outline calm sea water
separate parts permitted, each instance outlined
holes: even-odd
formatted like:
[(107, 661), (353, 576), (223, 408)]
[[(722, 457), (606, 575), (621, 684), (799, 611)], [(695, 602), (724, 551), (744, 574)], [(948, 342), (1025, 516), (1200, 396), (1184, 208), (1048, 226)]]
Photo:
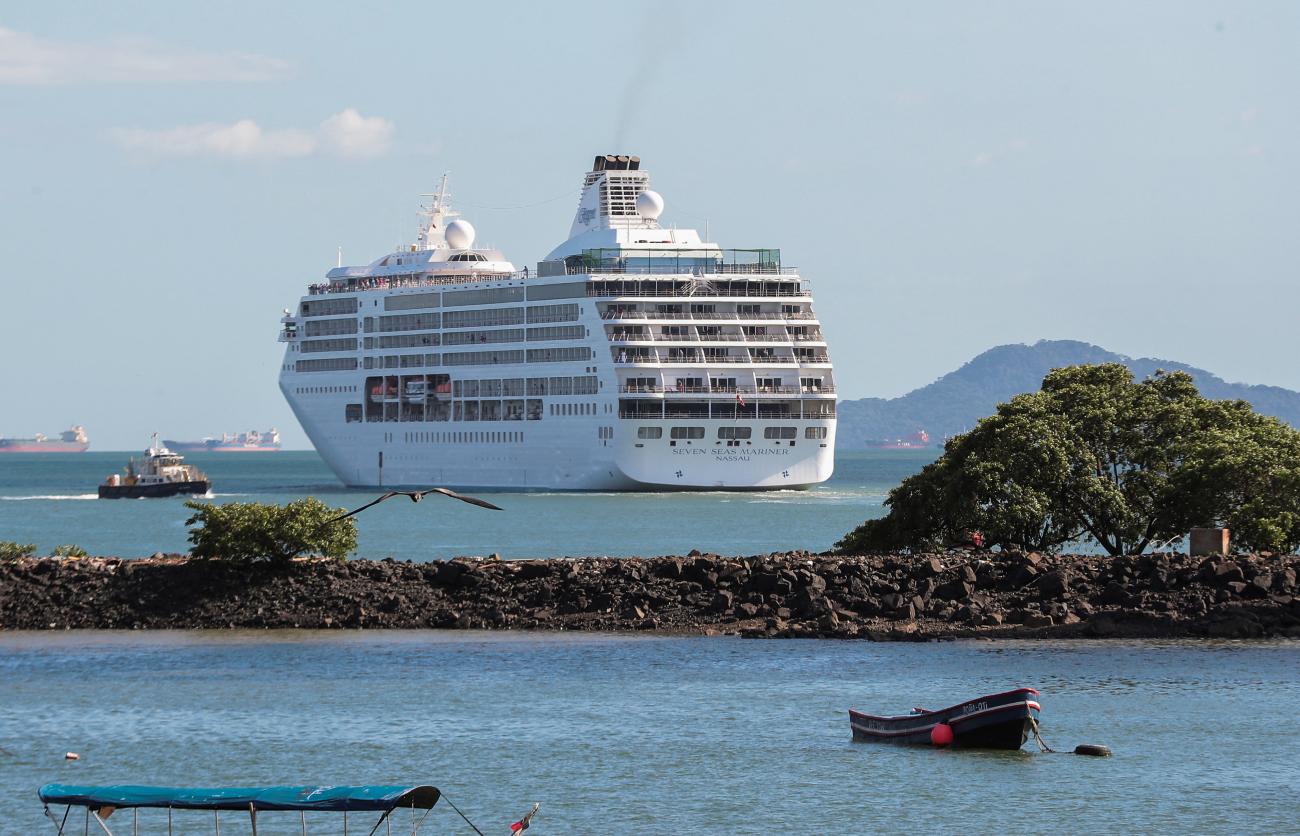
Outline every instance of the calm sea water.
[[(35, 792), (43, 782), (189, 784), (425, 782), (437, 785), (488, 834), (500, 833), (535, 800), (543, 803), (535, 834), (829, 833), (1295, 833), (1300, 810), (1293, 723), (1300, 708), (1300, 643), (941, 643), (933, 644), (410, 632), (73, 633), (0, 635), (0, 833), (45, 833)], [(943, 751), (851, 743), (845, 708), (906, 711), (917, 704), (933, 707), (1019, 683), (1042, 689), (1044, 737), (1058, 750), (1093, 741), (1113, 747), (1110, 760), (1056, 754)], [(436, 809), (424, 833), (470, 833), (449, 809)], [(297, 820), (283, 815), (259, 820), (261, 833), (297, 833)], [(191, 813), (178, 818), (183, 833), (211, 832), (211, 818)], [(247, 820), (224, 816), (222, 833), (248, 833)], [(143, 832), (158, 833), (162, 815), (142, 813)], [(69, 749), (83, 760), (64, 762)]]
[[(494, 493), (491, 499), (506, 512), (490, 512), (440, 497), (430, 497), (417, 506), (399, 497), (359, 515), (359, 555), (424, 560), (497, 552), (508, 558), (571, 555), (647, 555), (682, 553), (694, 548), (725, 554), (751, 554), (774, 550), (825, 549), (867, 517), (880, 515), (887, 490), (934, 458), (938, 451), (857, 451), (838, 454), (834, 478), (813, 490), (752, 493)], [(0, 539), (37, 544), (43, 554), (58, 544), (75, 543), (93, 554), (131, 556), (188, 550), (184, 521), (189, 514), (181, 499), (97, 500), (96, 485), (125, 464), (128, 453), (91, 453), (72, 455), (8, 454), (0, 457)], [(214, 502), (251, 501), (282, 503), (312, 494), (335, 506), (355, 508), (379, 494), (343, 489), (315, 452), (285, 452), (276, 454), (190, 454), (186, 460), (201, 467), (214, 482)]]

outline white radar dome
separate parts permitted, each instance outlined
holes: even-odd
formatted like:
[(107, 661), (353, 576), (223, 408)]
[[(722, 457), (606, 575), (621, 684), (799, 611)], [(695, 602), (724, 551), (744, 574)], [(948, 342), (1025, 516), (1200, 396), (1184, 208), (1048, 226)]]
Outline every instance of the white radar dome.
[(447, 224), (444, 235), (449, 247), (453, 249), (467, 249), (472, 246), (476, 233), (474, 227), (468, 221), (461, 219), (456, 219)]
[(661, 195), (651, 190), (646, 190), (637, 195), (635, 206), (638, 214), (649, 220), (655, 220), (661, 215), (664, 209), (664, 201)]

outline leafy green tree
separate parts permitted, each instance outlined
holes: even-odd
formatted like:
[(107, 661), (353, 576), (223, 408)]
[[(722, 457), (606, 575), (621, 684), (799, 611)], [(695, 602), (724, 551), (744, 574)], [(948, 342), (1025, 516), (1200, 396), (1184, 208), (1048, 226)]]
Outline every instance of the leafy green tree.
[(1273, 418), (1258, 415), (1243, 401), (1210, 401), (1199, 395), (1189, 374), (1160, 372), (1138, 383), (1122, 364), (1057, 368), (1046, 377), (1039, 392), (1015, 397), (970, 431), (949, 441), (941, 458), (890, 492), (887, 516), (865, 522), (836, 545), (841, 552), (919, 549), (962, 541), (978, 530), (988, 546), (1052, 551), (1086, 536), (1112, 554), (1139, 553), (1155, 542), (1178, 538), (1195, 525), (1225, 525), (1232, 529), (1238, 547), (1292, 551), (1300, 544), (1300, 434)]
[(1290, 553), (1300, 548), (1300, 434), (1277, 419), (1255, 413), (1244, 401), (1211, 402), (1207, 418), (1215, 429), (1199, 442), (1190, 458), (1183, 478), (1190, 482), (1183, 493), (1200, 499), (1199, 517), (1230, 528), (1236, 549)]
[(261, 561), (286, 562), (299, 555), (314, 554), (343, 560), (357, 548), (357, 530), (353, 519), (332, 520), (347, 510), (333, 508), (314, 498), (309, 497), (283, 505), (256, 503), (239, 503), (215, 504), (190, 501), (185, 505), (195, 512), (185, 523), (190, 527), (189, 540), (193, 545), (191, 552), (194, 557), (247, 563)]
[(0, 560), (12, 561), (25, 557), (33, 556), (37, 548), (35, 544), (22, 544), (12, 541), (0, 541)]
[(72, 558), (81, 558), (89, 556), (86, 550), (75, 544), (57, 545), (51, 552), (51, 557)]

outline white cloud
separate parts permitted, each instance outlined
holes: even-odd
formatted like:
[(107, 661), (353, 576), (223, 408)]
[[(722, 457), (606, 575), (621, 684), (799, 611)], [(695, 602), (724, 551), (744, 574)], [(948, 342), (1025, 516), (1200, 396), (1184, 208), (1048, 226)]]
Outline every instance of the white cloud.
[(138, 128), (118, 129), (112, 132), (113, 139), (124, 149), (157, 156), (234, 158), (240, 159), (305, 157), (322, 151), (346, 157), (377, 157), (390, 149), (394, 124), (381, 117), (364, 117), (356, 109), (349, 108), (324, 120), (315, 131), (292, 128), (268, 130), (249, 118), (231, 124), (207, 123), (157, 130)]
[(143, 39), (119, 39), (101, 42), (56, 40), (0, 27), (0, 85), (38, 85), (88, 83), (155, 82), (240, 82), (261, 81), (286, 76), (291, 68), (288, 62), (267, 56), (236, 52), (205, 52), (173, 48)]
[(265, 131), (255, 121), (244, 119), (229, 125), (210, 123), (178, 127), (164, 130), (120, 129), (114, 132), (114, 137), (123, 148), (163, 156), (208, 156), (241, 158), (298, 157), (309, 155), (316, 150), (317, 141), (310, 133), (293, 129)]
[(381, 155), (389, 149), (394, 128), (393, 123), (381, 117), (365, 117), (353, 108), (349, 108), (324, 120), (320, 127), (321, 136), (326, 148), (341, 156), (370, 157)]

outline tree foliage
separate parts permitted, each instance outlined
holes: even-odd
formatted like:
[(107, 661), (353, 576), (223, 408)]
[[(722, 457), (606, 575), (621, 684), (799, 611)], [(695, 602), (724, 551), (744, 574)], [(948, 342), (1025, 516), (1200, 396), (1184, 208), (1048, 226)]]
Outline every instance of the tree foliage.
[(314, 498), (309, 497), (283, 505), (256, 503), (239, 503), (215, 504), (190, 501), (185, 505), (195, 512), (185, 523), (190, 527), (189, 540), (193, 545), (190, 553), (196, 558), (217, 559), (247, 563), (261, 561), (284, 562), (301, 555), (312, 554), (343, 560), (357, 547), (357, 533), (355, 523), (351, 518), (328, 522), (347, 510), (333, 508)]
[(51, 552), (51, 557), (68, 558), (83, 558), (88, 556), (87, 551), (78, 545), (72, 544), (56, 545)]
[(1290, 552), (1300, 546), (1300, 434), (1273, 418), (1256, 414), (1246, 402), (1203, 399), (1187, 373), (1157, 373), (1140, 382), (1120, 363), (1058, 368), (1047, 375), (1039, 392), (1014, 397), (969, 432), (949, 440), (941, 458), (891, 491), (886, 517), (865, 522), (836, 545), (841, 552), (929, 548), (962, 541), (978, 530), (988, 546), (1052, 551), (1081, 538), (1092, 539), (1111, 554), (1138, 553), (1155, 543), (1179, 537), (1195, 526), (1220, 525), (1232, 528), (1234, 543), (1241, 548)]

